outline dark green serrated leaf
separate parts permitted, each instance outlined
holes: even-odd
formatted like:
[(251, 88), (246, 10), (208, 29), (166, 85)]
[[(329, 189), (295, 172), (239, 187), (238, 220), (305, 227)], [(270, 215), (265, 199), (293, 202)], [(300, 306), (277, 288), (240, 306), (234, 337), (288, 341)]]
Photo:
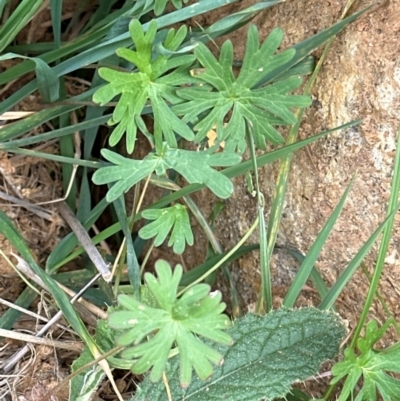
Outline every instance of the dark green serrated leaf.
[[(283, 396), (289, 392), (291, 383), (305, 379), (317, 372), (320, 364), (325, 360), (332, 358), (338, 351), (341, 340), (345, 334), (345, 330), (337, 315), (312, 308), (305, 308), (297, 310), (280, 309), (262, 317), (250, 314), (235, 321), (234, 325), (228, 332), (234, 340), (234, 344), (230, 347), (219, 346), (218, 350), (224, 357), (223, 365), (216, 368), (214, 374), (206, 381), (195, 379), (186, 390), (179, 389), (178, 362), (176, 358), (169, 364), (166, 372), (173, 401), (215, 401), (219, 400), (240, 401), (252, 401), (271, 400)], [(165, 388), (162, 384), (152, 384), (147, 376), (131, 401), (164, 401), (168, 399)]]

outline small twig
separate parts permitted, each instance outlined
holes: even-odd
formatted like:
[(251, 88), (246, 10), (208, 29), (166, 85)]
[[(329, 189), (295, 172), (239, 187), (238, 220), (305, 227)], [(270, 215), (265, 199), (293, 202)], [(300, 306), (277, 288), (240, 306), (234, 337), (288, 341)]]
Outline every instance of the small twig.
[(57, 393), (62, 387), (70, 382), (70, 380), (76, 376), (97, 363), (98, 363), (108, 357), (113, 355), (118, 352), (125, 348), (121, 346), (118, 346), (103, 354), (99, 357), (79, 368), (68, 376), (63, 379), (63, 381), (58, 384), (47, 393), (41, 400), (41, 401), (45, 401), (49, 400), (52, 395)]
[[(0, 298), (0, 303), (5, 305), (11, 308), (19, 311), (36, 319), (46, 323), (50, 320), (38, 314), (23, 308), (19, 306)], [(64, 331), (69, 331), (67, 332), (73, 333), (73, 331), (66, 327), (60, 324), (57, 324), (57, 328), (58, 327)]]
[[(23, 356), (29, 351), (29, 347), (26, 345), (13, 355), (4, 366), (3, 369), (5, 373), (8, 373)], [(36, 337), (40, 337), (60, 319), (63, 315), (62, 311), (58, 311), (52, 319), (50, 319), (48, 323), (36, 334)], [(101, 276), (98, 274), (88, 282), (71, 300), (72, 305), (76, 300), (80, 298), (86, 290), (88, 288)]]
[[(18, 261), (17, 268), (18, 270), (45, 290), (48, 291), (47, 287), (41, 279), (33, 272), (28, 263), (17, 255), (11, 252), (11, 255), (15, 257)], [(89, 302), (84, 299), (79, 299), (78, 302), (89, 311), (98, 317), (102, 319), (107, 319), (107, 314), (102, 310), (96, 306)], [(62, 290), (71, 297), (76, 296), (76, 293), (63, 285), (57, 282), (57, 283)]]
[(168, 381), (167, 377), (165, 373), (165, 371), (163, 371), (162, 377), (165, 388), (167, 393), (168, 401), (173, 401), (171, 392)]
[(13, 203), (12, 205), (5, 205), (10, 207), (15, 206), (22, 207), (40, 217), (49, 221), (54, 221), (54, 217), (50, 211), (50, 213), (46, 211), (46, 210), (28, 202), (22, 199), (17, 198), (13, 196), (0, 191), (0, 198)]
[(47, 338), (42, 338), (35, 336), (21, 333), (14, 331), (2, 329), (0, 327), (0, 336), (26, 342), (38, 344), (53, 347), (80, 352), (83, 350), (83, 344), (76, 342), (67, 342), (49, 339)]
[(58, 203), (58, 208), (62, 216), (74, 232), (79, 242), (85, 250), (91, 260), (98, 271), (106, 282), (110, 282), (112, 278), (112, 275), (108, 265), (105, 262), (97, 248), (96, 248), (87, 232), (73, 213), (69, 206), (64, 202)]

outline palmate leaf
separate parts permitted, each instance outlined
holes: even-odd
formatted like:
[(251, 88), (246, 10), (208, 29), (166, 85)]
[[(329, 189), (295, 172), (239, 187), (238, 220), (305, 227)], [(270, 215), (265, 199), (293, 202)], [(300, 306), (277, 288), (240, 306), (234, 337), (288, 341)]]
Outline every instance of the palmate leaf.
[[(114, 110), (113, 116), (108, 123), (116, 126), (109, 139), (110, 145), (115, 146), (126, 132), (126, 146), (128, 153), (132, 153), (134, 149), (138, 126), (145, 126), (141, 116), (144, 107), (149, 101), (152, 107), (155, 119), (155, 127), (154, 131), (156, 146), (161, 144), (163, 140), (163, 134), (170, 146), (177, 146), (175, 132), (187, 140), (192, 140), (194, 136), (192, 130), (173, 113), (167, 103), (174, 104), (183, 100), (175, 95), (175, 86), (193, 81), (188, 72), (185, 74), (179, 67), (190, 65), (196, 57), (192, 55), (182, 55), (175, 57), (170, 54), (159, 54), (153, 58), (153, 49), (157, 31), (157, 23), (152, 21), (147, 32), (144, 32), (142, 26), (138, 20), (132, 20), (129, 26), (130, 34), (137, 50), (122, 48), (117, 50), (117, 55), (136, 66), (139, 71), (133, 72), (118, 71), (105, 67), (99, 68), (99, 75), (109, 83), (97, 90), (93, 96), (93, 101), (101, 105), (105, 105), (115, 97), (121, 95)], [(177, 32), (173, 28), (168, 32), (162, 47), (172, 52), (176, 50), (186, 37), (187, 29), (184, 24)], [(170, 69), (175, 70), (168, 75)]]
[(186, 207), (179, 204), (177, 204), (171, 207), (160, 209), (153, 209), (142, 211), (142, 217), (150, 220), (154, 220), (153, 222), (141, 228), (138, 235), (144, 239), (149, 239), (155, 237), (154, 245), (158, 246), (162, 244), (171, 230), (172, 229), (171, 235), (168, 244), (169, 246), (173, 245), (173, 251), (177, 254), (182, 254), (185, 249), (185, 244), (193, 245), (194, 240), (188, 213)]
[(233, 193), (233, 184), (227, 177), (212, 168), (216, 166), (224, 167), (238, 164), (242, 160), (240, 156), (231, 152), (227, 152), (212, 154), (205, 152), (196, 152), (170, 148), (165, 142), (160, 152), (152, 153), (148, 155), (142, 160), (129, 159), (107, 149), (102, 149), (101, 154), (106, 159), (115, 165), (113, 166), (106, 166), (99, 169), (93, 174), (93, 182), (98, 185), (116, 182), (108, 192), (106, 198), (108, 202), (112, 202), (138, 182), (143, 179), (154, 171), (159, 175), (164, 175), (167, 169), (173, 169), (183, 176), (190, 183), (197, 183), (204, 184), (216, 195), (222, 198), (227, 198)]
[[(346, 349), (344, 353), (346, 359), (334, 365), (331, 372), (335, 376), (331, 383), (332, 384), (336, 383), (346, 377), (341, 394), (338, 401), (346, 401), (350, 396), (356, 401), (371, 400), (378, 400), (378, 393), (384, 401), (400, 401), (400, 380), (394, 378), (385, 372), (400, 373), (400, 347), (396, 346), (383, 352), (375, 351), (372, 347), (382, 336), (385, 330), (378, 329), (376, 321), (371, 321), (367, 326), (365, 338), (359, 338), (357, 346), (361, 353), (358, 355), (351, 349)], [(363, 384), (356, 397), (354, 391), (360, 378), (363, 378)]]
[[(195, 139), (196, 143), (202, 141), (213, 126), (217, 126), (218, 142), (225, 141), (225, 150), (230, 151), (236, 151), (243, 154), (245, 148), (245, 124), (246, 120), (253, 125), (256, 145), (261, 149), (266, 149), (266, 140), (274, 144), (279, 144), (283, 142), (283, 138), (273, 126), (278, 125), (293, 124), (296, 120), (290, 109), (296, 107), (302, 108), (310, 105), (311, 101), (310, 96), (294, 95), (287, 94), (298, 87), (302, 81), (300, 77), (291, 77), (262, 88), (256, 88), (257, 84), (267, 75), (278, 67), (288, 62), (296, 54), (293, 48), (274, 55), (282, 40), (283, 34), (281, 29), (275, 28), (260, 47), (257, 27), (253, 25), (249, 29), (245, 55), (240, 73), (236, 79), (233, 73), (232, 67), (233, 57), (233, 44), (228, 40), (222, 46), (219, 60), (218, 61), (204, 44), (199, 43), (194, 52), (198, 60), (204, 68), (204, 72), (195, 76), (203, 82), (203, 86), (178, 89), (177, 94), (188, 101), (171, 107), (174, 112), (183, 116), (183, 122), (194, 122), (200, 118), (194, 128), (197, 133)], [(231, 116), (227, 124), (223, 123), (231, 111)], [(209, 90), (210, 86), (214, 89)]]
[[(140, 374), (152, 369), (149, 377), (153, 381), (159, 381), (165, 369), (169, 354), (174, 343), (178, 347), (180, 366), (180, 384), (184, 389), (190, 384), (193, 368), (201, 379), (205, 379), (213, 373), (213, 364), (218, 364), (222, 362), (222, 356), (210, 346), (202, 342), (198, 336), (227, 345), (231, 344), (231, 337), (222, 331), (230, 326), (230, 319), (222, 313), (225, 308), (225, 304), (221, 302), (221, 292), (210, 294), (210, 286), (203, 284), (196, 285), (184, 293), (182, 297), (177, 298), (178, 287), (182, 276), (182, 267), (177, 265), (173, 273), (169, 264), (161, 260), (156, 263), (157, 280), (151, 273), (145, 273), (145, 280), (149, 289), (157, 300), (159, 308), (150, 307), (127, 295), (121, 295), (117, 298), (123, 310), (118, 310), (109, 314), (108, 321), (111, 328), (126, 331), (116, 340), (119, 345), (134, 345), (122, 352), (121, 358), (132, 360), (132, 372)], [(143, 341), (147, 336), (152, 336), (149, 340)]]

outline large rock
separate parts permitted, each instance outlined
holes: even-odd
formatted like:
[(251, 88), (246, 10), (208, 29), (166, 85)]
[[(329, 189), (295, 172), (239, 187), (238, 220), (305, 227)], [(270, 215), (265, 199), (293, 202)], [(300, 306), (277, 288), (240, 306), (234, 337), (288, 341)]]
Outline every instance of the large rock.
[[(357, 172), (355, 183), (344, 210), (316, 265), (329, 285), (333, 284), (348, 263), (384, 218), (389, 194), (396, 144), (396, 133), (400, 123), (400, 0), (394, 0), (373, 8), (339, 35), (331, 49), (327, 60), (317, 80), (313, 93), (313, 106), (306, 112), (300, 132), (300, 139), (359, 118), (365, 121), (358, 127), (336, 133), (312, 145), (308, 151), (300, 151), (294, 156), (280, 232), (280, 243), (292, 246), (306, 253), (342, 195), (352, 176)], [(317, 0), (282, 3), (258, 15), (253, 22), (258, 26), (263, 40), (275, 26), (281, 27), (286, 34), (282, 48), (292, 45), (335, 23), (338, 19), (345, 1), (322, 2)], [(248, 229), (256, 216), (256, 201), (248, 195), (242, 179), (238, 177), (235, 181), (235, 193), (226, 203), (226, 209), (217, 222), (217, 235), (226, 250), (232, 247)], [(400, 226), (396, 223), (381, 285), (381, 292), (393, 313), (398, 313), (398, 288), (400, 269), (398, 251), (400, 236)], [(254, 302), (260, 283), (259, 260), (257, 254), (241, 259), (234, 270), (238, 280), (238, 288), (246, 306)], [(348, 286), (343, 296), (343, 314), (354, 324), (363, 305), (369, 281), (359, 271)], [(296, 270), (296, 264), (281, 249), (274, 257), (274, 277), (277, 304), (286, 291)], [(272, 198), (278, 163), (260, 169), (261, 184), (267, 203), (267, 212)], [(247, 27), (228, 36), (235, 45), (235, 56), (240, 60), (243, 56)], [(210, 212), (210, 198), (203, 193), (193, 196), (206, 215)], [(372, 271), (377, 250), (376, 245), (366, 261), (366, 267)], [(315, 297), (311, 289), (304, 293), (303, 304)], [(351, 13), (369, 5), (363, 0)], [(237, 5), (233, 5), (226, 13), (232, 12)], [(242, 9), (248, 3), (239, 5)]]

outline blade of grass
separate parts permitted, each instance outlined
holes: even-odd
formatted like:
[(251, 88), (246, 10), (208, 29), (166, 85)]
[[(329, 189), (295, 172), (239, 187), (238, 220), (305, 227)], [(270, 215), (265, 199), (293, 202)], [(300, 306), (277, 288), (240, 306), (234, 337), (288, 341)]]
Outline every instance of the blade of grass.
[[(36, 261), (30, 252), (24, 241), (11, 221), (5, 213), (0, 210), (0, 231), (18, 251), (36, 274), (44, 282), (51, 293), (61, 311), (62, 311), (65, 317), (71, 325), (88, 347), (94, 358), (100, 357), (101, 353), (82, 321), (70, 303), (68, 298), (55, 281), (43, 270), (37, 265)], [(100, 365), (115, 388), (116, 387), (107, 361), (101, 361)]]
[[(376, 294), (377, 297), (388, 317), (388, 320), (392, 320), (391, 321), (397, 333), (397, 335), (400, 335), (400, 326), (395, 319), (395, 318), (392, 312), (391, 312), (384, 299), (379, 292), (378, 290)], [(370, 283), (371, 283), (372, 279), (372, 277), (367, 270), (364, 263), (361, 263), (361, 268), (364, 274)], [(388, 351), (387, 347), (386, 349), (385, 347), (384, 352), (388, 352)]]
[(253, 168), (255, 180), (255, 187), (256, 191), (259, 226), (260, 258), (261, 280), (261, 285), (260, 292), (257, 299), (257, 303), (256, 312), (260, 314), (270, 312), (272, 308), (272, 287), (270, 269), (270, 261), (267, 243), (267, 232), (265, 224), (264, 207), (265, 202), (264, 197), (260, 190), (259, 184), (258, 171), (256, 159), (255, 146), (253, 132), (251, 124), (246, 121), (246, 129), (247, 141), (250, 152)]
[[(314, 136), (268, 153), (264, 155), (257, 157), (256, 162), (259, 167), (277, 160), (291, 152), (293, 152), (323, 137), (332, 132), (359, 124), (361, 120), (357, 120), (343, 125), (330, 130), (326, 131)], [(58, 269), (64, 264), (72, 260), (78, 256), (83, 252), (82, 247), (65, 257), (65, 251), (67, 248), (69, 253), (76, 246), (76, 242), (72, 242), (74, 238), (69, 238), (61, 241), (57, 246), (50, 256), (52, 260), (52, 265), (54, 269)], [(204, 188), (204, 185), (198, 184), (191, 184), (179, 190), (152, 204), (147, 208), (161, 208), (185, 196)], [(221, 173), (231, 178), (244, 174), (248, 171), (253, 171), (252, 161), (250, 160), (233, 167), (222, 170)], [(121, 227), (119, 223), (115, 223), (99, 234), (92, 239), (96, 245), (101, 241), (106, 239), (120, 231)], [(98, 217), (91, 214), (83, 225), (88, 229)], [(152, 177), (150, 182), (157, 184), (160, 179), (157, 177)], [(142, 217), (140, 212), (135, 216), (135, 222)], [(104, 198), (101, 202), (102, 205), (107, 204)], [(63, 259), (57, 256), (63, 254)], [(94, 208), (97, 210), (98, 205)]]
[(13, 10), (10, 16), (1, 28), (0, 31), (0, 53), (2, 53), (6, 46), (13, 41), (16, 36), (28, 23), (35, 15), (38, 10), (42, 6), (43, 0), (21, 0), (15, 10)]
[(370, 250), (380, 234), (385, 228), (389, 223), (397, 211), (400, 206), (398, 203), (396, 210), (391, 213), (378, 227), (374, 232), (368, 239), (353, 258), (349, 264), (346, 268), (341, 274), (334, 284), (325, 296), (322, 301), (318, 307), (320, 309), (327, 309), (331, 307), (337, 299), (340, 294), (355, 272), (358, 267), (361, 263)]
[(17, 148), (8, 149), (8, 152), (18, 154), (50, 160), (73, 165), (77, 165), (86, 167), (97, 168), (101, 167), (100, 161), (98, 162), (83, 160), (51, 154), (43, 152), (32, 150)]
[[(354, 0), (349, 0), (341, 16), (342, 21), (295, 46), (296, 50), (296, 54), (288, 64), (289, 67), (298, 62), (296, 60), (301, 58), (307, 54), (310, 48), (321, 45), (328, 40), (322, 55), (312, 75), (305, 86), (304, 95), (310, 95), (313, 86), (332, 44), (336, 34), (368, 9), (368, 7), (346, 19), (343, 19)], [(274, 197), (272, 203), (267, 235), (268, 239), (268, 247), (270, 255), (275, 245), (278, 233), (287, 187), (290, 168), (293, 154), (290, 154), (282, 158), (277, 180)], [(290, 130), (286, 142), (287, 146), (297, 141), (298, 134), (304, 112), (304, 109), (298, 109), (295, 114), (297, 120)], [(267, 82), (272, 78), (266, 77), (263, 83)], [(287, 70), (286, 66), (282, 67), (283, 72)]]
[[(329, 290), (320, 274), (317, 269), (313, 266), (310, 276), (310, 277), (314, 284), (322, 300), (323, 299), (324, 299)], [(277, 248), (286, 250), (289, 253), (296, 259), (301, 263), (303, 263), (305, 256), (296, 249), (289, 248), (285, 247), (275, 247)], [(336, 310), (335, 309), (332, 305), (331, 308), (334, 312)], [(327, 309), (329, 308), (324, 308)]]
[(13, 53), (7, 53), (0, 56), (0, 61), (12, 59), (16, 58), (29, 59), (34, 62), (35, 68), (35, 72), (37, 80), (37, 87), (41, 95), (42, 99), (44, 103), (51, 103), (57, 101), (59, 96), (59, 80), (57, 76), (49, 65), (41, 59), (36, 57), (29, 57), (20, 55)]
[[(73, 125), (67, 126), (63, 128), (56, 129), (56, 130), (37, 135), (19, 139), (13, 140), (6, 142), (0, 143), (0, 150), (7, 150), (10, 148), (14, 148), (26, 146), (34, 144), (51, 140), (51, 139), (60, 138), (64, 136), (69, 135), (77, 131), (89, 130), (91, 128), (97, 129), (100, 125), (106, 123), (110, 118), (113, 114), (107, 114), (107, 115), (95, 118), (89, 119), (83, 122)], [(86, 160), (90, 158), (90, 152), (89, 156), (85, 156)], [(30, 129), (27, 129), (28, 132)]]
[[(78, 109), (83, 106), (80, 104), (72, 104), (70, 105), (65, 105), (46, 108), (22, 120), (20, 120), (8, 125), (0, 130), (0, 143), (24, 134), (33, 129), (40, 126), (46, 122), (61, 115)], [(83, 94), (73, 97), (68, 100), (71, 102), (77, 102), (88, 99), (95, 92), (97, 88), (93, 88)]]
[(62, 9), (63, 1), (61, 0), (50, 0), (50, 8), (52, 25), (54, 41), (54, 48), (57, 49), (61, 46), (61, 27)]
[(347, 198), (347, 197), (355, 178), (354, 176), (346, 189), (339, 202), (330, 216), (311, 247), (299, 269), (299, 270), (284, 299), (283, 304), (284, 307), (292, 308), (300, 292), (310, 275), (312, 269), (333, 227), (337, 220)]
[[(53, 68), (54, 73), (59, 77), (86, 66), (97, 62), (115, 53), (116, 50), (121, 47), (130, 47), (132, 43), (129, 31), (123, 34), (93, 46), (93, 43), (98, 42), (102, 35), (97, 34), (95, 39), (91, 43), (92, 45), (87, 50), (80, 52), (63, 62)], [(177, 23), (223, 6), (238, 1), (236, 0), (204, 0), (181, 9), (160, 17), (156, 19), (157, 23), (159, 29)], [(13, 94), (0, 105), (0, 115), (18, 103), (27, 96), (37, 89), (37, 81), (34, 80)], [(71, 49), (60, 48), (58, 51), (49, 52), (41, 57), (44, 61), (48, 63), (64, 57), (69, 54)], [(0, 84), (4, 83), (32, 70), (32, 65), (26, 66), (16, 66), (20, 68), (10, 76), (10, 73), (4, 78), (5, 73), (0, 74)], [(147, 31), (149, 23), (143, 24), (144, 31)], [(74, 52), (79, 49), (75, 45)], [(17, 68), (12, 67), (9, 71)]]
[(385, 259), (392, 233), (394, 223), (395, 215), (393, 212), (397, 211), (400, 187), (400, 127), (398, 133), (396, 154), (395, 158), (392, 182), (390, 196), (387, 211), (387, 215), (389, 220), (384, 230), (378, 253), (376, 264), (364, 306), (356, 328), (353, 335), (350, 347), (354, 349), (359, 336), (367, 318), (368, 314), (378, 288), (380, 279), (385, 263)]
[(140, 267), (135, 251), (132, 238), (131, 230), (129, 226), (129, 220), (127, 216), (125, 208), (125, 204), (123, 196), (120, 196), (117, 200), (113, 202), (113, 205), (119, 221), (121, 227), (124, 234), (126, 247), (126, 261), (128, 270), (128, 274), (130, 282), (134, 290), (134, 296), (140, 299), (140, 288), (141, 280)]

